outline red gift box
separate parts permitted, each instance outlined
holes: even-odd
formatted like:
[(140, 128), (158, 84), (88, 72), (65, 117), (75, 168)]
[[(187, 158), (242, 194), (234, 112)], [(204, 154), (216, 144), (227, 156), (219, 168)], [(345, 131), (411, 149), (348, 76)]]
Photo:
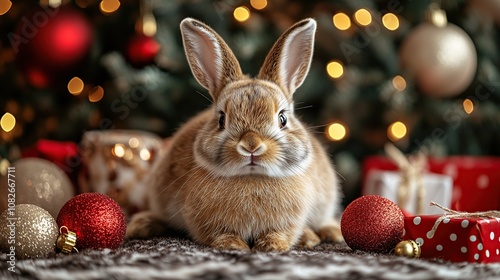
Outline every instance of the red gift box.
[(440, 215), (422, 215), (405, 217), (405, 229), (404, 240), (414, 240), (421, 244), (421, 258), (438, 258), (454, 262), (474, 262), (483, 263), (500, 262), (500, 218), (444, 218), (433, 233), (432, 228)]
[[(500, 158), (492, 157), (481, 157), (454, 156), (443, 158), (429, 158), (428, 163), (427, 170), (432, 173), (445, 174), (452, 176), (453, 180), (453, 192), (452, 196), (451, 209), (460, 211), (471, 212), (494, 210), (500, 210)], [(389, 158), (382, 156), (374, 156), (366, 158), (363, 164), (363, 182), (365, 182), (368, 173), (372, 170), (398, 170), (397, 165), (392, 162)]]

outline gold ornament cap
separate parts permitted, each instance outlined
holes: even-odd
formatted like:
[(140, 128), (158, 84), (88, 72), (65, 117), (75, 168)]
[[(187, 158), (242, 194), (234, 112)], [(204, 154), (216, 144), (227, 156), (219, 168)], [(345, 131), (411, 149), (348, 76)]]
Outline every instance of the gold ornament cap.
[(403, 256), (411, 258), (419, 258), (421, 253), (421, 251), (420, 244), (412, 240), (406, 240), (399, 242), (395, 247), (394, 252), (396, 256)]
[(427, 21), (434, 25), (438, 27), (444, 27), (446, 26), (448, 21), (447, 20), (446, 12), (440, 8), (440, 6), (436, 3), (432, 3), (427, 10), (425, 16)]
[(59, 230), (60, 234), (58, 238), (57, 237), (56, 247), (64, 253), (68, 254), (72, 252), (73, 250), (79, 253), (79, 252), (75, 246), (76, 246), (76, 242), (77, 238), (76, 233), (69, 230), (66, 226), (62, 226)]

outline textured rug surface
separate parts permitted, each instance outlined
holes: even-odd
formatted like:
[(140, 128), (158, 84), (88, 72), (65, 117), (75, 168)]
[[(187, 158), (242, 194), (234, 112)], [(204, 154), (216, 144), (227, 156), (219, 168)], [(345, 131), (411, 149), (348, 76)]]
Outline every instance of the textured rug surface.
[(344, 244), (322, 244), (311, 250), (295, 250), (285, 253), (246, 253), (234, 251), (218, 251), (182, 238), (174, 237), (165, 237), (148, 240), (127, 240), (118, 250), (86, 250), (78, 254), (66, 255), (54, 253), (43, 259), (19, 260), (16, 264), (16, 274), (7, 270), (6, 253), (0, 256), (1, 266), (0, 279), (7, 279), (399, 279), (500, 279), (500, 263), (490, 264), (451, 263), (436, 260), (419, 260), (380, 254), (370, 254), (351, 250)]

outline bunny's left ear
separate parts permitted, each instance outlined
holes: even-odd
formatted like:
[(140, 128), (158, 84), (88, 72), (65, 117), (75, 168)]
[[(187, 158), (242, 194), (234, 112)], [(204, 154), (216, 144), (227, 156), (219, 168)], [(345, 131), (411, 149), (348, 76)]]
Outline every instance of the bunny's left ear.
[(316, 21), (310, 18), (301, 21), (289, 28), (277, 41), (272, 48), (267, 56), (258, 76), (258, 78), (268, 80), (277, 84), (291, 97), (295, 91), (303, 82), (309, 70), (312, 58), (314, 46), (314, 37), (316, 29)]

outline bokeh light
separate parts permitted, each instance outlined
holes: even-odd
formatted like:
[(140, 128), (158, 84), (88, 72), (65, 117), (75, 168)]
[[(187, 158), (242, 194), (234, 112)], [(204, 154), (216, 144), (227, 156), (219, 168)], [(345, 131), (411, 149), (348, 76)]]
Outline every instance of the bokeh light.
[(130, 138), (128, 143), (131, 148), (137, 148), (139, 145), (140, 144), (138, 139), (134, 137), (133, 137), (131, 138)]
[(102, 87), (100, 86), (95, 86), (90, 92), (88, 97), (90, 102), (96, 102), (100, 101), (103, 97), (104, 95), (104, 91)]
[(345, 30), (349, 29), (351, 25), (351, 21), (349, 17), (344, 13), (338, 13), (333, 16), (333, 22), (334, 26), (340, 30)]
[(120, 6), (120, 1), (118, 0), (102, 0), (99, 6), (101, 11), (105, 14), (109, 14), (115, 12)]
[(396, 121), (389, 126), (388, 131), (388, 136), (391, 140), (395, 141), (400, 139), (406, 136), (407, 132), (407, 128), (405, 124), (399, 121)]
[(393, 31), (399, 28), (399, 20), (397, 16), (395, 14), (391, 13), (386, 13), (382, 18), (382, 22), (384, 26), (385, 27), (389, 30)]
[(9, 0), (0, 0), (0, 15), (3, 15), (7, 13), (10, 9), (12, 5), (12, 2)]
[(149, 160), (151, 157), (151, 155), (149, 151), (145, 148), (143, 148), (142, 150), (141, 148), (140, 154), (140, 158), (145, 161)]
[(372, 23), (372, 18), (371, 14), (368, 10), (364, 9), (359, 9), (359, 10), (355, 12), (354, 17), (356, 21), (359, 25), (366, 26)]
[(336, 61), (332, 61), (328, 63), (326, 69), (329, 76), (333, 78), (338, 78), (342, 76), (344, 72), (344, 68), (342, 64), (340, 62)]
[(134, 158), (134, 154), (132, 150), (130, 149), (126, 149), (123, 158), (128, 161), (132, 160)]
[(328, 128), (327, 129), (326, 132), (328, 138), (333, 141), (339, 141), (345, 138), (347, 134), (347, 128), (343, 125), (337, 122), (335, 122), (326, 127)]
[(239, 22), (243, 22), (247, 21), (250, 17), (250, 11), (247, 7), (243, 6), (240, 6), (235, 9), (233, 13), (235, 19)]
[(69, 92), (73, 95), (80, 95), (84, 88), (84, 82), (78, 77), (73, 77), (68, 83), (67, 87)]
[(125, 153), (125, 146), (122, 144), (115, 144), (112, 150), (112, 154), (120, 158), (124, 157)]
[(263, 9), (268, 5), (267, 0), (251, 0), (250, 3), (253, 8), (258, 10), (262, 10)]
[(474, 110), (474, 106), (473, 102), (469, 99), (465, 99), (463, 102), (463, 107), (464, 111), (468, 114), (471, 114)]
[(402, 76), (398, 75), (393, 78), (392, 83), (396, 90), (401, 91), (405, 90), (407, 85), (406, 82), (406, 81)]
[(144, 15), (142, 30), (145, 36), (153, 37), (157, 32), (157, 25), (155, 17), (154, 18), (153, 14), (148, 14)]
[(11, 129), (14, 129), (16, 123), (16, 119), (15, 118), (11, 113), (8, 112), (4, 114), (0, 120), (0, 125), (2, 129), (6, 132), (9, 132), (13, 130)]

